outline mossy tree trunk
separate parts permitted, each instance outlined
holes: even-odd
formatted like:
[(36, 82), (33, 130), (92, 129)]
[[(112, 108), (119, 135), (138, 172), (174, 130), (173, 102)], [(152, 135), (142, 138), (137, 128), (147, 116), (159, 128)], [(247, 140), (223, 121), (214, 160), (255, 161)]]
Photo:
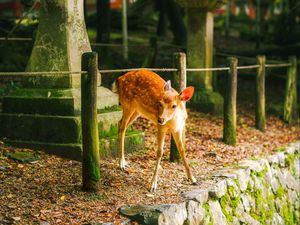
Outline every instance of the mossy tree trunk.
[(284, 107), (284, 113), (283, 118), (286, 123), (291, 123), (296, 119), (298, 115), (297, 110), (297, 57), (293, 56), (289, 58), (289, 61), (291, 65), (288, 69), (287, 73), (286, 86), (285, 96)]
[(230, 64), (230, 68), (227, 80), (227, 84), (225, 100), (224, 105), (224, 122), (223, 135), (223, 139), (224, 143), (231, 145), (235, 145), (237, 140), (236, 139), (236, 108), (237, 86), (237, 65), (238, 61), (237, 58), (230, 57), (228, 60)]
[[(81, 57), (82, 53), (91, 51), (91, 49), (86, 30), (84, 19), (84, 13), (83, 0), (41, 0), (41, 7), (39, 20), (39, 24), (35, 41), (31, 55), (26, 70), (29, 71), (80, 71), (81, 65)], [(72, 81), (70, 77), (70, 86), (72, 86)]]
[[(209, 68), (213, 67), (213, 13), (209, 11), (204, 10), (200, 8), (187, 8), (187, 33), (188, 31), (187, 40), (187, 46), (188, 68)], [(188, 77), (188, 82), (195, 84), (196, 91), (213, 91), (213, 82), (212, 71), (206, 71), (204, 72), (195, 72), (191, 73)]]
[[(179, 92), (179, 93), (186, 88), (186, 57), (185, 53), (174, 53), (173, 57), (173, 61), (174, 67), (178, 69), (178, 71), (174, 72), (173, 81), (173, 88)], [(177, 148), (175, 141), (173, 137), (171, 137), (170, 154), (170, 161), (173, 162), (178, 162), (180, 159), (180, 155)], [(185, 130), (184, 130), (182, 137), (183, 141), (185, 147)]]
[(81, 94), (82, 98), (81, 111), (82, 135), (82, 147), (83, 151), (82, 160), (82, 173), (83, 189), (90, 191), (96, 191), (99, 189), (100, 173), (100, 164), (99, 141), (98, 131), (97, 110), (97, 78), (98, 64), (97, 53), (91, 52), (82, 54), (82, 71), (87, 71), (87, 74), (83, 74), (81, 77)]

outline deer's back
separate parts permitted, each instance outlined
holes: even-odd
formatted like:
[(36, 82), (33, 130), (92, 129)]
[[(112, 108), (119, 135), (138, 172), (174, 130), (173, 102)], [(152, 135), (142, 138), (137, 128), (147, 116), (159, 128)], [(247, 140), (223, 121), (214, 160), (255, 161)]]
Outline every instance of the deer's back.
[(127, 102), (136, 102), (141, 103), (145, 106), (150, 107), (157, 107), (158, 102), (162, 99), (164, 92), (165, 81), (161, 77), (155, 73), (147, 70), (140, 70), (136, 71), (132, 71), (125, 74), (119, 77), (117, 81), (117, 85), (120, 103)]

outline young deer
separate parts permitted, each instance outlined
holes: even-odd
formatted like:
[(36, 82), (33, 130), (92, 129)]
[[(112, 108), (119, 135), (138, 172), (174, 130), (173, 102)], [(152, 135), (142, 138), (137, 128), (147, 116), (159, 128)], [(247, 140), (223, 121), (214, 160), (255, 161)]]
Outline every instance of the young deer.
[(194, 87), (189, 87), (183, 90), (180, 94), (171, 87), (170, 81), (166, 82), (159, 76), (155, 73), (147, 70), (140, 70), (126, 73), (118, 78), (114, 84), (113, 90), (119, 94), (119, 102), (123, 110), (123, 116), (119, 123), (119, 128), (118, 132), (119, 138), (119, 165), (121, 169), (126, 169), (127, 164), (124, 155), (124, 142), (125, 132), (128, 126), (140, 116), (142, 116), (153, 122), (158, 128), (157, 138), (158, 142), (157, 159), (156, 165), (152, 180), (150, 191), (152, 192), (156, 190), (157, 186), (159, 165), (163, 154), (163, 150), (165, 135), (168, 130), (172, 133), (174, 139), (186, 170), (187, 176), (193, 183), (197, 183), (191, 172), (184, 153), (183, 132), (185, 125), (185, 121), (187, 118), (187, 114), (184, 102), (188, 101), (192, 96), (194, 92)]

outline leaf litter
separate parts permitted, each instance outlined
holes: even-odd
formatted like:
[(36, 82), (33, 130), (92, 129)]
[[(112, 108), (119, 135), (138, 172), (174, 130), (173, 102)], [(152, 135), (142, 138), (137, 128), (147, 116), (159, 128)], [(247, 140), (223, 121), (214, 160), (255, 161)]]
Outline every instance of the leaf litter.
[[(192, 189), (209, 186), (211, 178), (208, 173), (215, 169), (224, 167), (237, 162), (244, 158), (272, 153), (273, 149), (283, 146), (300, 138), (299, 127), (283, 123), (277, 116), (267, 116), (267, 127), (264, 133), (254, 129), (254, 116), (247, 110), (240, 109), (237, 126), (238, 142), (237, 146), (229, 146), (222, 143), (222, 129), (223, 125), (222, 118), (193, 111), (189, 111), (189, 117), (186, 128), (186, 134), (187, 156), (193, 172), (200, 184), (192, 187), (185, 177), (184, 169), (181, 163), (173, 163), (168, 161), (169, 157), (170, 135), (166, 137), (165, 151), (160, 170), (160, 181), (157, 192), (153, 193), (148, 192), (156, 158), (156, 131), (149, 121), (140, 118), (134, 125), (135, 128), (145, 132), (146, 146), (142, 151), (131, 154), (125, 154), (130, 166), (127, 171), (122, 171), (118, 168), (116, 159), (109, 158), (101, 159), (101, 190), (96, 193), (82, 192), (81, 187), (81, 163), (47, 154), (41, 151), (35, 151), (28, 149), (11, 147), (0, 143), (0, 224), (78, 224), (108, 222), (113, 222), (117, 224), (125, 224), (127, 220), (118, 214), (117, 209), (125, 204), (150, 204), (173, 203), (182, 201), (181, 193)], [(31, 152), (38, 156), (39, 160), (32, 163), (24, 163), (5, 157), (9, 152)]]

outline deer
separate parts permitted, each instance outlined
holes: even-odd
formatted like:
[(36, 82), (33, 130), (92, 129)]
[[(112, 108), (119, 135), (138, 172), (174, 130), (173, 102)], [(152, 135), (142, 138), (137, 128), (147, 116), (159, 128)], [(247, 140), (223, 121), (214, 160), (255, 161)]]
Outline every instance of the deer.
[(158, 172), (163, 154), (165, 136), (167, 132), (171, 132), (174, 139), (185, 169), (187, 177), (194, 185), (197, 182), (190, 169), (185, 153), (183, 139), (183, 134), (185, 126), (185, 122), (188, 116), (187, 113), (185, 103), (192, 98), (194, 91), (194, 87), (191, 86), (186, 88), (180, 93), (171, 87), (171, 82), (163, 80), (159, 75), (149, 70), (141, 69), (142, 70), (131, 71), (124, 74), (116, 79), (113, 85), (113, 91), (119, 95), (119, 103), (123, 111), (123, 115), (118, 125), (118, 130), (119, 146), (118, 150), (119, 166), (121, 170), (125, 170), (128, 165), (125, 159), (124, 152), (124, 140), (127, 127), (133, 123), (137, 118), (141, 116), (149, 120), (157, 126), (157, 139), (158, 147), (156, 155), (156, 163), (151, 183), (150, 192), (155, 192), (157, 188), (158, 178)]

